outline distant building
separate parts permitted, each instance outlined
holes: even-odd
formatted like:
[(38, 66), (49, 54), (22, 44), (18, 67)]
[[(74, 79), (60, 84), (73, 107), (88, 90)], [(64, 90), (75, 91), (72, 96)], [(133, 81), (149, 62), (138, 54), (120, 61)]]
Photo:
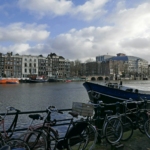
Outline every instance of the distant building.
[(70, 77), (70, 62), (69, 60), (65, 60), (65, 58), (61, 56), (57, 56), (55, 53), (51, 53), (46, 57), (45, 57), (41, 55), (37, 56), (29, 55), (20, 55), (18, 54), (14, 55), (12, 54), (14, 53), (10, 52), (6, 54), (4, 54), (0, 53), (0, 76), (5, 77), (10, 77), (25, 78), (33, 75), (36, 76), (40, 76), (57, 77), (61, 78), (66, 77)]
[(70, 61), (69, 60), (65, 60), (65, 65), (64, 76), (66, 77), (70, 77)]
[(47, 70), (46, 57), (42, 56), (44, 55), (40, 55), (37, 57), (38, 61), (38, 75), (41, 76), (48, 76)]
[(125, 74), (129, 76), (133, 75), (136, 76), (144, 75), (148, 74), (148, 61), (145, 60), (141, 58), (133, 56), (127, 56), (124, 54), (120, 53), (118, 54), (117, 55), (117, 56), (112, 57), (108, 59), (107, 58), (107, 62), (109, 62), (109, 70), (113, 71), (114, 74), (121, 74), (119, 75)]
[(22, 71), (22, 57), (18, 55), (20, 54), (13, 55), (13, 53), (12, 52), (8, 52), (8, 53), (4, 55), (5, 54), (0, 53), (0, 75), (4, 77), (19, 77), (17, 78), (21, 77)]
[(101, 62), (106, 60), (112, 57), (115, 57), (111, 55), (102, 55), (100, 56), (96, 56), (96, 62)]
[[(49, 77), (62, 78), (66, 77), (70, 77), (70, 61), (65, 59), (64, 57), (56, 55), (55, 53), (50, 53), (47, 57), (47, 61), (51, 62), (51, 65), (49, 64), (51, 67), (51, 73), (49, 70)], [(50, 71), (50, 68), (49, 69)]]
[(30, 75), (38, 75), (38, 56), (26, 55), (22, 55), (22, 77), (28, 77)]

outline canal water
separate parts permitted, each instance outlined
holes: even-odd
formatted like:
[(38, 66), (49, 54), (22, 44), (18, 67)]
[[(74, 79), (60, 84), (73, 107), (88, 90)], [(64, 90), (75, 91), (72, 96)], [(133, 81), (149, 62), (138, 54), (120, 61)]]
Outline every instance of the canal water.
[[(5, 107), (8, 106), (12, 106), (21, 110), (22, 111), (43, 110), (47, 107), (47, 106), (52, 105), (56, 106), (58, 109), (62, 109), (71, 108), (72, 106), (72, 102), (88, 102), (89, 98), (87, 93), (83, 85), (84, 82), (73, 82), (65, 83), (63, 82), (53, 83), (47, 82), (49, 83), (31, 83), (11, 84), (0, 84), (0, 113), (5, 111)], [(144, 80), (136, 81), (138, 80), (135, 80), (131, 81), (123, 81), (123, 85), (148, 91), (150, 91), (150, 81), (148, 80)], [(101, 81), (97, 82), (96, 83), (104, 84), (103, 83), (105, 82)]]
[[(12, 106), (23, 111), (28, 111), (45, 110), (47, 106), (52, 105), (56, 106), (59, 109), (68, 109), (72, 108), (72, 102), (85, 102), (85, 103), (89, 101), (89, 98), (87, 93), (83, 85), (84, 82), (78, 82), (60, 83), (62, 82), (55, 83), (51, 83), (47, 82), (49, 83), (30, 83), (10, 84), (0, 84), (0, 113), (2, 113), (6, 112), (6, 107), (8, 106)], [(150, 81), (148, 80), (143, 80), (139, 81), (135, 80), (133, 81), (123, 81), (123, 85), (124, 85), (144, 90), (149, 91), (150, 91)], [(23, 116), (20, 121), (23, 124), (20, 126), (24, 126), (28, 122), (29, 124), (29, 121), (27, 121), (27, 114), (24, 118)], [(63, 119), (66, 117), (66, 113), (65, 115), (61, 115), (60, 118)], [(100, 81), (96, 83), (101, 83), (102, 85), (105, 81)], [(54, 118), (56, 118), (56, 115), (54, 115)], [(9, 118), (8, 121), (9, 123)]]

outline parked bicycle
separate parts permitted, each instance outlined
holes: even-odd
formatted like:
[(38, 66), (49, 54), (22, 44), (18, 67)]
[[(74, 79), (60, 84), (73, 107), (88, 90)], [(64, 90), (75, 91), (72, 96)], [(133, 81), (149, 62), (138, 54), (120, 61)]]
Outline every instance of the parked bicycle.
[(98, 104), (95, 104), (91, 103), (93, 106), (94, 104), (96, 116), (92, 119), (95, 121), (94, 125), (95, 123), (98, 133), (98, 142), (101, 142), (102, 139), (106, 139), (109, 144), (113, 144), (117, 143), (121, 140), (123, 132), (123, 127), (118, 115), (114, 115), (112, 110), (105, 110), (105, 107), (113, 104), (104, 104), (103, 101), (98, 101)]
[[(3, 134), (1, 130), (0, 135), (0, 148), (6, 148), (7, 145), (7, 148), (11, 149), (15, 149), (18, 150), (16, 149), (25, 150), (30, 150), (30, 149), (27, 143), (24, 141), (20, 139), (12, 139), (11, 136), (12, 136), (16, 126), (18, 118), (18, 115), (20, 111), (16, 109), (13, 107), (7, 107), (7, 109), (6, 107), (7, 111), (4, 116), (0, 116), (0, 125), (2, 125), (3, 130)], [(8, 130), (6, 132), (5, 125), (5, 118), (7, 115), (9, 111), (13, 111), (14, 109), (16, 112), (16, 114), (12, 123)], [(10, 134), (8, 133), (11, 132)]]
[[(122, 121), (123, 129), (123, 135), (121, 140), (123, 141), (127, 141), (128, 140), (132, 137), (134, 129), (138, 129), (137, 128), (144, 134), (145, 133), (144, 129), (144, 125), (145, 121), (149, 118), (148, 117), (145, 107), (146, 109), (146, 101), (143, 100), (139, 101), (127, 100), (129, 101), (120, 102), (122, 103), (118, 102), (116, 104), (118, 105), (119, 109), (121, 104), (124, 107), (121, 107), (123, 109), (123, 113), (121, 115), (118, 109), (116, 112), (120, 117), (121, 123)], [(143, 104), (144, 104), (144, 109), (140, 109), (139, 106), (139, 105)], [(134, 106), (132, 109), (127, 106), (133, 104), (134, 104), (135, 108)]]
[[(84, 121), (73, 121), (73, 118), (65, 120), (69, 120), (69, 124), (65, 136), (60, 139), (59, 140), (59, 135), (58, 131), (53, 128), (52, 126), (56, 125), (57, 121), (54, 119), (53, 121), (51, 118), (51, 113), (57, 112), (58, 113), (63, 113), (57, 109), (57, 108), (53, 106), (49, 106), (47, 109), (47, 114), (45, 118), (39, 114), (29, 115), (29, 116), (32, 120), (29, 127), (29, 130), (33, 131), (42, 132), (44, 136), (42, 137), (46, 137), (41, 140), (43, 146), (45, 146), (42, 148), (53, 150), (58, 149), (62, 149), (66, 148), (68, 150), (74, 150), (78, 149), (83, 150), (86, 148), (89, 141), (88, 135), (89, 133), (88, 123)], [(28, 132), (21, 135), (20, 138), (24, 137), (26, 138), (22, 138), (28, 143), (30, 147), (30, 148), (35, 149), (37, 142), (32, 141), (34, 142), (33, 143), (31, 146), (29, 143), (31, 135), (30, 136), (30, 132)], [(34, 120), (43, 120), (45, 121), (41, 124), (32, 125)], [(34, 140), (37, 141), (39, 141), (35, 138)]]

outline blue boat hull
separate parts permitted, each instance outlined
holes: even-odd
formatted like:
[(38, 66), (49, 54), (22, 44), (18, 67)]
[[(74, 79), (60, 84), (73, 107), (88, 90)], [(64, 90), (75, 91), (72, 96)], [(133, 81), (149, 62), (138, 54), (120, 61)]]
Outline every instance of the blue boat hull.
[(92, 96), (95, 94), (99, 94), (98, 99), (104, 100), (107, 103), (112, 103), (118, 101), (122, 101), (132, 99), (136, 101), (140, 100), (140, 98), (150, 100), (150, 94), (144, 94), (137, 92), (126, 91), (115, 88), (112, 88), (102, 85), (90, 82), (87, 82), (83, 83), (83, 85), (87, 91), (90, 99), (91, 100), (97, 99)]
[[(89, 98), (90, 101), (96, 104), (99, 101), (103, 101), (104, 103), (108, 103), (108, 104), (112, 103), (121, 102), (131, 99), (134, 101), (138, 101), (141, 99), (139, 98), (150, 100), (150, 95), (148, 94), (135, 93), (135, 92), (124, 91), (116, 88), (112, 88), (102, 85), (90, 82), (87, 82), (83, 83), (83, 85), (85, 88), (88, 94)], [(106, 105), (105, 110), (113, 110), (114, 114), (116, 113), (116, 106), (107, 106)], [(131, 103), (127, 105), (129, 109), (136, 108), (136, 104), (134, 103), (131, 104)], [(120, 113), (124, 113), (124, 109), (123, 105), (120, 105), (119, 111)], [(141, 109), (144, 105), (144, 103), (142, 103), (138, 105)], [(131, 117), (132, 119), (132, 116)]]

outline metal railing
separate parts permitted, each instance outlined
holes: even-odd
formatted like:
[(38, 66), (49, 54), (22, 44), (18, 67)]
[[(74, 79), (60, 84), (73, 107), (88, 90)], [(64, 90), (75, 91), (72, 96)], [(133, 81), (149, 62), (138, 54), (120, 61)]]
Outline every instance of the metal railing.
[[(25, 114), (33, 114), (42, 113), (46, 113), (46, 110), (42, 110), (38, 111), (39, 110), (35, 111), (26, 111), (17, 113), (20, 115), (18, 116)], [(54, 126), (60, 126), (67, 125), (70, 123), (59, 123), (60, 122), (67, 121), (71, 120), (71, 118), (69, 119), (57, 119), (57, 123), (59, 124), (55, 124)], [(18, 128), (14, 130), (14, 132), (17, 131), (23, 131), (28, 129), (28, 127), (23, 127), (25, 128)], [(66, 112), (73, 110), (71, 109), (59, 109), (59, 111)], [(7, 116), (13, 115), (17, 115), (16, 114), (15, 112), (10, 112), (12, 113), (8, 113)], [(2, 114), (2, 116), (6, 114), (4, 113), (0, 113), (1, 116)], [(0, 131), (1, 132), (3, 133), (3, 131)], [(6, 132), (8, 132), (7, 129)]]

